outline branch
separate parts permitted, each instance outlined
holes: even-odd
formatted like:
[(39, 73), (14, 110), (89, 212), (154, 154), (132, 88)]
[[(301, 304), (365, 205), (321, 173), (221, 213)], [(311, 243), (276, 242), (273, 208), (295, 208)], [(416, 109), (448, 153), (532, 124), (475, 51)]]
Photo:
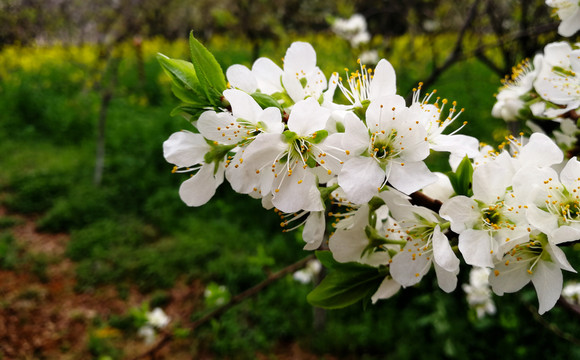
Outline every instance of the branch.
[(549, 322), (539, 315), (536, 308), (533, 305), (527, 304), (526, 307), (528, 311), (532, 314), (534, 319), (545, 328), (557, 336), (576, 345), (580, 345), (580, 340), (575, 337), (569, 333), (562, 331), (559, 327), (554, 324)]
[(438, 213), (442, 205), (441, 201), (427, 196), (423, 192), (417, 191), (410, 195), (412, 204), (425, 207), (437, 213)]
[[(228, 310), (239, 303), (256, 295), (261, 291), (273, 283), (282, 278), (286, 275), (294, 272), (304, 267), (311, 260), (315, 259), (315, 255), (313, 254), (290, 265), (275, 273), (270, 275), (264, 280), (253, 287), (235, 296), (227, 303), (219, 307), (185, 327), (192, 331), (211, 320), (220, 316)], [(160, 340), (148, 350), (142, 354), (132, 359), (134, 360), (145, 359), (149, 358), (154, 359), (156, 353), (173, 340), (174, 336), (172, 332), (164, 332)]]
[(562, 296), (560, 296), (557, 303), (564, 308), (577, 316), (580, 316), (580, 306), (579, 306), (568, 301)]
[[(427, 80), (423, 81), (423, 88), (426, 89), (442, 75), (447, 70), (455, 63), (481, 54), (486, 50), (496, 48), (524, 37), (535, 36), (554, 31), (558, 28), (558, 23), (549, 23), (547, 24), (543, 24), (525, 31), (517, 31), (493, 43), (488, 44), (484, 44), (469, 52), (463, 52), (461, 44), (456, 42), (455, 49), (450, 54), (444, 63), (432, 71)], [(464, 32), (459, 35), (457, 41), (461, 42), (463, 40)], [(406, 99), (407, 103), (411, 100), (413, 93), (411, 92)], [(462, 29), (467, 29), (465, 25), (470, 25), (466, 22)], [(472, 9), (476, 8), (472, 5)]]
[[(477, 12), (477, 6), (480, 0), (475, 0), (469, 10), (467, 17), (460, 30), (453, 49), (446, 59), (444, 63), (433, 70), (427, 80), (423, 81), (424, 88), (428, 88), (432, 83), (436, 81), (443, 72), (448, 69), (451, 65), (460, 60), (460, 56), (463, 50), (463, 40), (467, 30), (470, 27), (474, 20)], [(407, 102), (409, 102), (412, 95), (412, 93), (407, 96)]]

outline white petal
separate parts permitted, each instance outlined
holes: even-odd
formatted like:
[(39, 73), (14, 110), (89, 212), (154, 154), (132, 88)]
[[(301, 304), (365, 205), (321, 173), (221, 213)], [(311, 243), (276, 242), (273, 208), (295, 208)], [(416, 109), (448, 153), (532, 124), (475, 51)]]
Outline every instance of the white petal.
[(398, 190), (406, 194), (410, 194), (421, 189), (426, 186), (435, 183), (437, 180), (437, 176), (431, 173), (429, 169), (424, 162), (420, 161), (412, 162), (401, 164), (393, 164), (391, 170), (388, 180), (390, 184)]
[(560, 268), (568, 271), (576, 273), (576, 271), (571, 265), (567, 259), (565, 254), (559, 247), (555, 246), (548, 246), (547, 249), (551, 256), (553, 260), (557, 263)]
[(367, 126), (372, 133), (383, 130), (387, 130), (391, 128), (390, 125), (393, 121), (393, 117), (397, 118), (402, 111), (407, 111), (407, 109), (404, 98), (398, 95), (391, 95), (389, 96), (382, 96), (371, 102), (366, 112), (366, 118)]
[(576, 12), (561, 22), (558, 28), (558, 32), (561, 36), (570, 37), (574, 35), (580, 28), (580, 8), (577, 6)]
[(538, 133), (532, 134), (528, 143), (524, 146), (522, 148), (518, 157), (518, 160), (525, 166), (531, 165), (541, 167), (550, 166), (562, 162), (563, 158), (563, 154), (559, 147), (546, 135)]
[(271, 60), (267, 58), (258, 58), (254, 63), (252, 67), (252, 72), (256, 78), (258, 83), (258, 87), (263, 93), (270, 94), (283, 91), (281, 83), (281, 78), (283, 73), (282, 69)]
[[(505, 257), (501, 262), (496, 265), (495, 270), (490, 273), (489, 278), (489, 282), (494, 293), (501, 296), (505, 293), (511, 293), (519, 291), (522, 288), (531, 280), (531, 276), (527, 271), (525, 264), (519, 265), (515, 259), (510, 257)], [(511, 261), (507, 266), (506, 264), (507, 258)]]
[(544, 181), (551, 179), (558, 179), (558, 174), (551, 168), (524, 167), (517, 171), (513, 178), (513, 190), (517, 199), (523, 203), (530, 202), (534, 203), (538, 206), (545, 206), (545, 199), (547, 199), (548, 193)]
[(272, 133), (281, 134), (284, 129), (284, 124), (282, 121), (281, 114), (279, 109), (274, 107), (270, 107), (263, 110), (258, 118), (258, 123), (266, 127), (263, 129), (265, 132)]
[(393, 278), (404, 287), (412, 286), (418, 283), (431, 267), (432, 259), (428, 259), (426, 255), (419, 256), (414, 252), (407, 251), (408, 245), (403, 250), (393, 257), (390, 267), (390, 272)]
[(278, 182), (273, 191), (273, 196), (272, 203), (283, 212), (290, 213), (296, 212), (301, 210), (314, 211), (320, 211), (324, 209), (321, 197), (317, 187), (316, 177), (311, 173), (300, 166), (296, 166), (290, 177), (285, 174), (278, 177)]
[(321, 107), (317, 101), (311, 97), (307, 99), (296, 103), (291, 111), (288, 123), (288, 129), (296, 133), (301, 136), (308, 136), (313, 134), (314, 132), (325, 129), (327, 121), (330, 116), (330, 112), (328, 109)]
[(370, 84), (369, 97), (371, 101), (381, 96), (388, 95), (392, 95), (396, 94), (396, 74), (394, 69), (392, 65), (385, 59), (381, 59), (377, 65), (374, 72), (373, 78)]
[(306, 243), (308, 243), (304, 246), (304, 250), (313, 250), (318, 249), (323, 240), (326, 225), (325, 218), (323, 210), (318, 212), (311, 212), (307, 218), (303, 232), (303, 238)]
[(563, 278), (560, 268), (554, 262), (539, 261), (533, 271), (532, 282), (536, 290), (539, 302), (539, 307), (538, 312), (540, 315), (551, 309), (556, 303), (562, 292)]
[(396, 294), (399, 290), (401, 286), (396, 281), (389, 277), (386, 277), (381, 284), (378, 289), (375, 293), (371, 298), (373, 304), (377, 302), (380, 299), (386, 299), (391, 297)]
[(558, 245), (566, 242), (575, 241), (580, 239), (580, 229), (575, 228), (570, 226), (561, 226), (555, 230), (551, 233), (549, 233), (549, 237), (553, 244)]
[(213, 170), (214, 172), (214, 164), (204, 164), (198, 172), (192, 177), (181, 184), (179, 191), (181, 199), (189, 206), (195, 206), (195, 207), (203, 205), (211, 199), (215, 193), (217, 186), (219, 185), (214, 177)]
[(554, 230), (558, 228), (558, 220), (555, 216), (532, 205), (527, 208), (526, 213), (526, 217), (529, 223), (541, 231), (547, 234), (551, 234)]
[(462, 196), (455, 196), (443, 203), (439, 213), (445, 219), (451, 221), (451, 228), (455, 233), (460, 233), (476, 225), (479, 220), (480, 222), (481, 214), (479, 211), (478, 204), (472, 199)]
[(458, 247), (465, 260), (466, 263), (474, 266), (487, 267), (492, 267), (494, 266), (491, 253), (493, 240), (488, 232), (484, 230), (480, 230), (468, 229), (460, 234), (459, 239)]
[(369, 157), (357, 157), (347, 161), (343, 166), (341, 173), (338, 176), (338, 183), (346, 194), (349, 201), (358, 204), (362, 204), (367, 202), (378, 193), (378, 189), (385, 179), (385, 173), (374, 159)]
[(230, 84), (233, 88), (237, 88), (251, 94), (257, 90), (257, 82), (255, 78), (250, 69), (242, 65), (237, 64), (229, 67), (226, 72), (226, 76)]
[(447, 200), (453, 196), (454, 190), (449, 179), (449, 177), (442, 173), (436, 172), (433, 175), (437, 176), (437, 181), (434, 183), (423, 188), (423, 193), (431, 198), (443, 201)]
[(233, 116), (238, 119), (243, 119), (249, 121), (253, 124), (256, 124), (259, 116), (262, 110), (255, 100), (251, 96), (244, 92), (239, 90), (233, 89), (228, 89), (223, 92), (224, 97), (230, 102)]
[(294, 102), (298, 102), (304, 99), (307, 95), (301, 82), (296, 76), (286, 72), (284, 72), (282, 76), (282, 81), (284, 88), (289, 96)]
[(449, 272), (456, 272), (459, 268), (460, 262), (455, 254), (452, 249), (448, 239), (441, 231), (439, 225), (437, 225), (434, 230), (433, 237), (432, 236), (433, 246), (434, 260), (437, 265)]
[(436, 151), (446, 151), (454, 154), (457, 156), (463, 157), (467, 155), (470, 159), (478, 155), (479, 155), (479, 140), (473, 137), (464, 135), (440, 135), (436, 137), (436, 143), (431, 145), (431, 148)]
[(457, 284), (457, 275), (459, 271), (459, 267), (454, 271), (448, 271), (434, 263), (434, 266), (436, 274), (439, 287), (443, 290), (448, 293), (452, 292), (456, 288)]
[(566, 186), (567, 190), (571, 192), (571, 191), (576, 190), (580, 187), (580, 181), (578, 180), (580, 177), (580, 162), (574, 157), (569, 160), (564, 168), (560, 173), (560, 179), (563, 185)]
[(202, 135), (193, 133), (186, 131), (180, 131), (172, 134), (163, 144), (163, 151), (165, 159), (169, 162), (180, 167), (186, 167), (201, 163), (204, 161), (204, 155), (210, 150), (210, 146), (207, 143)]
[(284, 72), (297, 76), (296, 74), (301, 75), (305, 75), (313, 72), (316, 66), (316, 54), (314, 48), (309, 43), (303, 42), (294, 42), (287, 50), (284, 60)]
[(352, 113), (347, 113), (344, 118), (345, 136), (343, 137), (342, 146), (345, 150), (349, 150), (354, 155), (359, 155), (368, 148), (370, 143), (369, 132), (367, 128), (361, 120), (357, 116)]
[(474, 198), (483, 201), (484, 203), (491, 204), (496, 202), (498, 198), (503, 199), (506, 192), (506, 187), (511, 186), (511, 182), (513, 175), (512, 170), (509, 162), (509, 158), (505, 157), (497, 157), (496, 160), (490, 162), (479, 166), (473, 171), (473, 188)]

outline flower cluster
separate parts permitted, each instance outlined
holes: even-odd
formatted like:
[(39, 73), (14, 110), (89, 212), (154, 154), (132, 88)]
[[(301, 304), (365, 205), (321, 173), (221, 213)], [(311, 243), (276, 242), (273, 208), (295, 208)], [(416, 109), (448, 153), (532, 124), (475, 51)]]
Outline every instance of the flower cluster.
[[(345, 306), (365, 297), (374, 301), (392, 296), (401, 288), (415, 285), (433, 268), (440, 288), (449, 293), (457, 287), (461, 256), (468, 265), (487, 269), (491, 289), (496, 295), (518, 291), (530, 281), (535, 286), (541, 314), (554, 306), (562, 290), (562, 270), (574, 271), (560, 246), (580, 238), (580, 163), (575, 158), (565, 161), (563, 151), (546, 134), (534, 133), (529, 138), (509, 136), (497, 149), (481, 145), (477, 139), (458, 133), (464, 125), (457, 120), (463, 110), (456, 103), (437, 96), (436, 90), (425, 93), (419, 83), (409, 104), (397, 92), (395, 69), (383, 58), (373, 70), (362, 64), (356, 71), (326, 75), (318, 68), (315, 50), (309, 43), (295, 42), (287, 49), (282, 67), (267, 58), (260, 58), (250, 67), (233, 65), (223, 74), (212, 55), (192, 37), (193, 64), (160, 56), (160, 62), (173, 81), (175, 95), (184, 102), (176, 111), (190, 120), (194, 129), (175, 133), (163, 144), (165, 160), (175, 165), (174, 172), (189, 172), (192, 176), (180, 186), (180, 197), (190, 206), (201, 206), (211, 199), (220, 183), (228, 181), (234, 191), (260, 199), (265, 209), (273, 208), (282, 218), (281, 226), (287, 231), (302, 227), (306, 250), (330, 249), (318, 255), (320, 262), (332, 271), (309, 296), (310, 303), (329, 308)], [(525, 107), (536, 115), (561, 121), (580, 106), (580, 51), (564, 42), (547, 46), (543, 54), (517, 67), (499, 94), (493, 113), (508, 120), (523, 117)], [(437, 151), (448, 155), (451, 171), (445, 174), (431, 172), (427, 158)], [(493, 304), (482, 300), (480, 312), (492, 313)], [(334, 230), (327, 238), (329, 223)]]
[(577, 111), (580, 106), (580, 50), (577, 43), (574, 47), (566, 42), (549, 43), (544, 49), (543, 53), (537, 54), (532, 61), (526, 60), (514, 67), (512, 75), (505, 79), (497, 95), (497, 101), (492, 110), (492, 115), (507, 121), (523, 120), (534, 132), (544, 132), (543, 128), (553, 127), (549, 126), (550, 122), (560, 128), (552, 132), (557, 143), (566, 148), (571, 148), (576, 142), (578, 113)]

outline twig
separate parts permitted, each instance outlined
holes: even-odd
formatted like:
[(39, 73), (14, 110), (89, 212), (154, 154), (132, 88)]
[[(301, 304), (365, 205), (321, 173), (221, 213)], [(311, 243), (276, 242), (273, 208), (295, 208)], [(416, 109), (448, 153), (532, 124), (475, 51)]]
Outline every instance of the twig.
[(536, 308), (532, 305), (528, 304), (526, 306), (527, 310), (531, 313), (534, 319), (545, 328), (557, 336), (576, 345), (580, 345), (580, 340), (575, 337), (569, 333), (565, 332), (558, 327), (554, 324), (549, 322), (539, 315)]
[[(471, 25), (475, 18), (477, 13), (477, 7), (480, 0), (475, 0), (472, 5), (470, 9), (466, 19), (461, 28), (457, 37), (454, 48), (448, 56), (443, 64), (434, 69), (431, 73), (427, 80), (423, 81), (424, 88), (427, 88), (440, 77), (442, 73), (446, 70), (453, 64), (459, 60), (462, 52), (463, 46), (463, 39), (465, 35), (467, 30)], [(412, 93), (407, 96), (407, 102), (409, 102), (413, 94)]]
[(433, 211), (438, 213), (442, 205), (442, 203), (440, 200), (434, 199), (428, 196), (421, 192), (417, 191), (417, 192), (413, 193), (410, 195), (412, 204), (425, 207)]
[(580, 306), (577, 305), (569, 302), (562, 296), (560, 296), (557, 303), (564, 308), (577, 316), (580, 316)]
[[(270, 275), (263, 281), (251, 288), (235, 296), (227, 303), (219, 307), (195, 321), (186, 326), (191, 331), (193, 331), (210, 320), (218, 317), (237, 304), (258, 294), (259, 292), (286, 275), (294, 272), (304, 267), (309, 261), (314, 259), (316, 255), (311, 255), (294, 263), (275, 273)], [(149, 358), (154, 359), (156, 353), (173, 340), (174, 336), (172, 332), (164, 332), (160, 340), (148, 350), (142, 354), (132, 359), (134, 360), (145, 359)]]

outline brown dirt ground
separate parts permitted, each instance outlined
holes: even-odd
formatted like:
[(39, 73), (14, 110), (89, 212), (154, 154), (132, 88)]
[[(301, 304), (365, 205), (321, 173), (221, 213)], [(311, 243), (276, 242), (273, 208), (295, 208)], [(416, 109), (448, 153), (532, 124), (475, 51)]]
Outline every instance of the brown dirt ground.
[[(66, 245), (70, 238), (68, 234), (50, 234), (37, 232), (35, 225), (35, 217), (9, 213), (0, 206), (0, 217), (8, 216), (18, 219), (18, 224), (9, 229), (12, 233), (23, 254), (49, 259), (45, 274), (41, 278), (29, 265), (18, 266), (13, 270), (0, 270), (0, 360), (55, 359), (70, 360), (93, 358), (87, 349), (90, 335), (110, 338), (114, 344), (122, 349), (128, 360), (147, 351), (151, 347), (144, 344), (143, 340), (135, 336), (128, 338), (113, 328), (96, 328), (93, 322), (95, 318), (107, 319), (111, 315), (126, 314), (130, 308), (139, 306), (148, 299), (134, 288), (130, 289), (128, 298), (121, 299), (113, 286), (101, 287), (90, 293), (75, 293), (75, 264), (65, 256)], [(179, 281), (169, 293), (171, 300), (165, 311), (175, 324), (198, 310), (202, 301), (203, 285), (198, 281), (188, 284)], [(335, 357), (315, 355), (303, 350), (297, 343), (280, 344), (269, 354), (256, 354), (257, 360), (276, 359), (282, 360), (299, 359), (309, 360), (322, 359), (331, 360)], [(192, 355), (191, 340), (172, 341), (155, 355), (155, 359), (213, 359), (212, 354), (200, 353)]]

